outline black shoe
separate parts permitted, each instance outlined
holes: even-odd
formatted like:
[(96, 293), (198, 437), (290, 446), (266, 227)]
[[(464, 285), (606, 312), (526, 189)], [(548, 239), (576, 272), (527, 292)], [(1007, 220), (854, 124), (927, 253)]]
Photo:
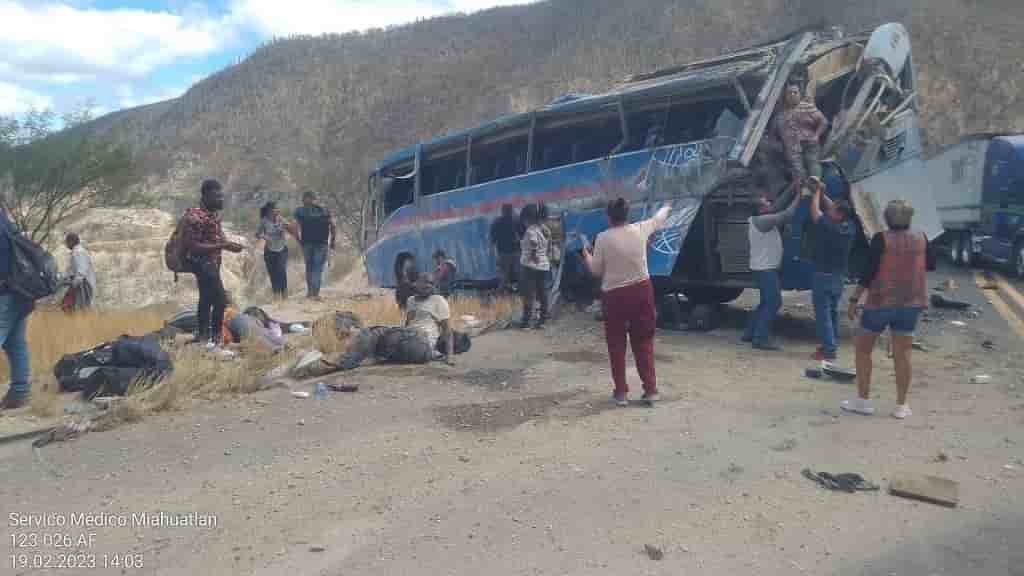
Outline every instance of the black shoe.
[(525, 319), (521, 320), (518, 326), (521, 329), (527, 329), (530, 327), (530, 323), (528, 319)]
[(741, 338), (741, 342), (744, 343), (751, 343), (752, 341), (752, 335), (748, 333), (744, 333)]
[(751, 346), (755, 349), (766, 351), (782, 351), (781, 347), (774, 343), (768, 342), (770, 343), (755, 343)]
[(0, 401), (0, 410), (13, 410), (21, 408), (28, 404), (29, 398), (29, 394), (14, 394), (9, 390)]

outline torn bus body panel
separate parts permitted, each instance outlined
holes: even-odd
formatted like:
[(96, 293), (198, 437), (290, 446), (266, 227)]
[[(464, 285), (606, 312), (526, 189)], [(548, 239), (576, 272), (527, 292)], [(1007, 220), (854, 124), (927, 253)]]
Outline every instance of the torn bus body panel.
[[(752, 287), (747, 236), (748, 219), (760, 193), (774, 199), (794, 183), (782, 141), (783, 97), (787, 83), (799, 84), (831, 125), (822, 146), (823, 178), (830, 198), (851, 198), (866, 233), (881, 229), (879, 217), (886, 202), (897, 196), (910, 199), (916, 208), (915, 222), (933, 237), (938, 233), (936, 208), (920, 177), (921, 138), (908, 36), (902, 25), (894, 24), (846, 37), (839, 29), (798, 33), (789, 38), (709, 60), (635, 76), (604, 94), (572, 96), (523, 114), (509, 116), (391, 154), (375, 172), (370, 185), (379, 191), (367, 211), (375, 217), (374, 241), (365, 253), (371, 283), (389, 286), (398, 251), (412, 253), (422, 264), (439, 247), (455, 258), (466, 281), (487, 283), (498, 275), (486, 236), (502, 204), (546, 203), (551, 213), (561, 215), (562, 252), (572, 264), (582, 236), (593, 238), (608, 226), (604, 211), (608, 201), (621, 195), (633, 204), (632, 222), (649, 216), (664, 202), (672, 205), (669, 223), (652, 237), (648, 255), (649, 270), (662, 286)], [(809, 286), (814, 267), (804, 258), (813, 239), (807, 207), (803, 205), (785, 235), (784, 288), (799, 289)]]

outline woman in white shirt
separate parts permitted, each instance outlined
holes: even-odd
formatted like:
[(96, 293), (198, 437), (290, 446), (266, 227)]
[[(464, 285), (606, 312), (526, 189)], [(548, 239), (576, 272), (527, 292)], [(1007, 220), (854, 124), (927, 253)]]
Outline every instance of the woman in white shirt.
[(613, 395), (616, 405), (628, 406), (628, 388), (625, 372), (626, 341), (628, 337), (644, 389), (643, 400), (652, 405), (658, 398), (658, 394), (654, 361), (654, 338), (656, 326), (655, 297), (647, 266), (647, 244), (649, 236), (666, 223), (670, 208), (665, 205), (650, 219), (628, 225), (629, 204), (623, 197), (609, 203), (607, 210), (610, 228), (597, 236), (593, 249), (585, 248), (583, 252), (584, 263), (593, 275), (602, 279), (601, 285), (606, 338), (615, 389)]

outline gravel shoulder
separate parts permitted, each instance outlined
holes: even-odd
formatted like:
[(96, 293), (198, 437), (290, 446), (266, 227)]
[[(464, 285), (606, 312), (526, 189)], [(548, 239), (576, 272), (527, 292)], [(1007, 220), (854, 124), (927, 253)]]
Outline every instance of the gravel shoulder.
[[(1017, 340), (964, 277), (960, 294), (983, 312), (963, 329), (951, 325), (954, 314), (934, 312), (921, 336), (928, 352), (916, 352), (911, 419), (901, 422), (886, 416), (894, 403), (893, 369), (883, 350), (876, 351), (874, 392), (880, 415), (871, 418), (839, 414), (838, 403), (854, 393), (853, 385), (803, 377), (814, 345), (808, 294), (787, 295), (781, 353), (762, 353), (737, 345), (745, 307), (757, 297), (752, 292), (730, 308), (724, 328), (708, 334), (659, 332), (656, 348), (663, 402), (654, 408), (613, 409), (601, 325), (581, 314), (564, 317), (546, 331), (503, 331), (480, 337), (456, 367), (370, 367), (344, 376), (361, 391), (302, 400), (280, 389), (192, 409), (33, 451), (24, 443), (0, 450), (0, 499), (7, 524), (10, 514), (70, 514), (195, 513), (216, 516), (217, 527), (56, 527), (46, 532), (96, 533), (92, 554), (141, 554), (143, 568), (89, 570), (101, 574), (511, 574), (1024, 574), (1024, 460), (1024, 373)], [(937, 475), (960, 482), (960, 508), (950, 509), (889, 496), (885, 489), (891, 477), (906, 472)], [(800, 475), (804, 469), (859, 473), (882, 486), (882, 491), (852, 494), (826, 492)], [(7, 525), (4, 546), (13, 555), (10, 535), (36, 531)], [(644, 554), (645, 543), (663, 550), (660, 562)], [(852, 364), (852, 346), (847, 336), (841, 358)], [(991, 383), (970, 384), (971, 375), (991, 374)], [(3, 570), (8, 574), (43, 574), (47, 570)]]

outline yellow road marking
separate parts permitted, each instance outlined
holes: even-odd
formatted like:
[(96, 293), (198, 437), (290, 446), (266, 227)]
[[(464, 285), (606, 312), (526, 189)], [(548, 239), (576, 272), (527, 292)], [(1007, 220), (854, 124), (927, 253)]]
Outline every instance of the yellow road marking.
[[(982, 289), (988, 283), (980, 272), (974, 272), (975, 281), (982, 293), (1018, 336), (1024, 339), (1024, 323), (1014, 310), (1010, 307), (996, 291)], [(1011, 295), (1017, 291), (1013, 290), (1010, 294), (1015, 301), (1020, 296), (1019, 292), (1016, 296)], [(1000, 286), (1002, 289), (1002, 284), (1009, 286), (1004, 279)], [(999, 278), (997, 275), (997, 283), (999, 283)]]
[(996, 273), (994, 275), (998, 287), (1002, 290), (1019, 306), (1024, 310), (1024, 296), (1000, 274)]

